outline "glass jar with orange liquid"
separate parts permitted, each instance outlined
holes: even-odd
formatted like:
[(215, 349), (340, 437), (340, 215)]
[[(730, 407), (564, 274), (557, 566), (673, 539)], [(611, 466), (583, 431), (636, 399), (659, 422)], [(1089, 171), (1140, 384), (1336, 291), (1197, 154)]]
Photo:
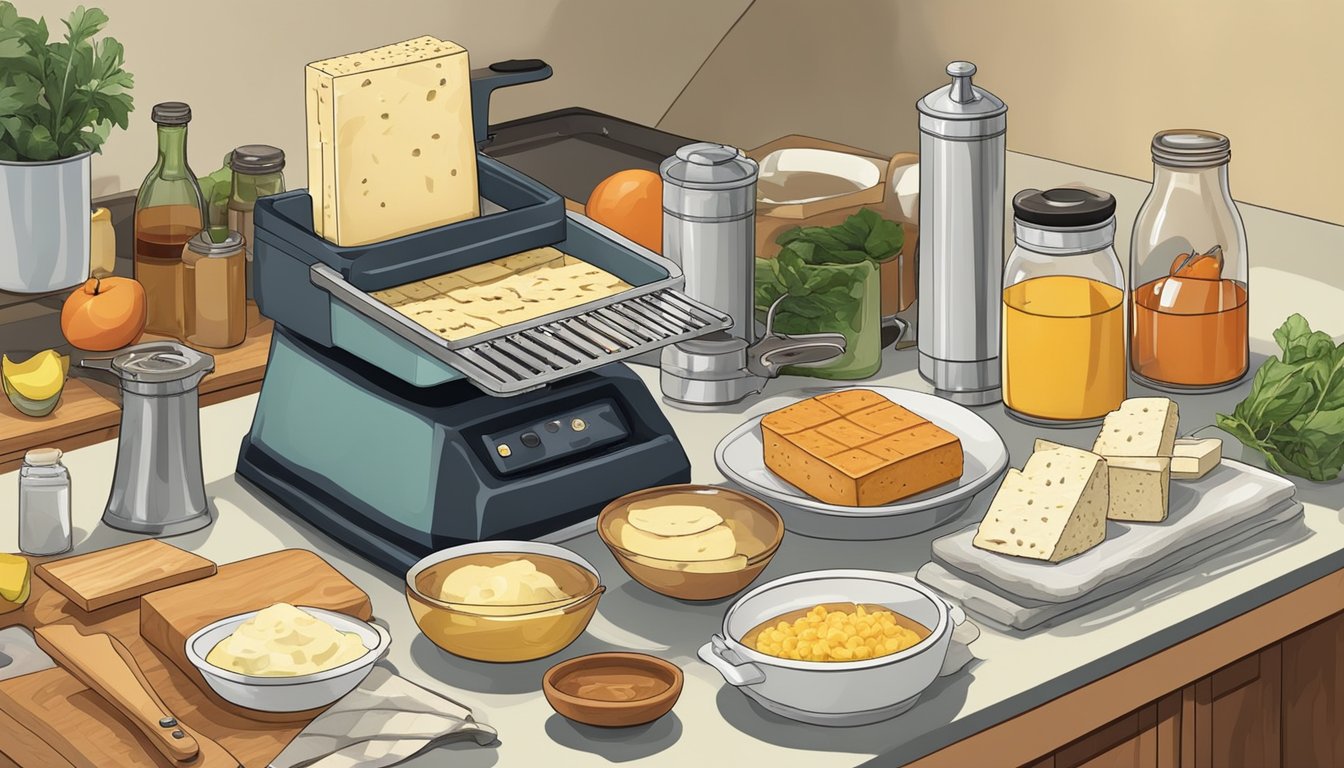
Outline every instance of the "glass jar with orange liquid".
[(204, 202), (199, 184), (187, 163), (187, 126), (191, 118), (190, 106), (180, 102), (164, 102), (154, 106), (151, 117), (157, 125), (158, 152), (156, 162), (137, 192), (134, 223), (134, 275), (144, 288), (146, 296), (146, 332), (183, 339), (186, 333), (188, 308), (184, 306), (184, 280), (182, 253), (187, 242), (202, 229), (206, 221)]
[(1109, 193), (1077, 187), (1067, 187), (1041, 191), (1027, 188), (1013, 198), (1015, 247), (1006, 264), (1004, 277), (1002, 339), (1003, 399), (1009, 414), (1036, 425), (1071, 426), (1099, 422), (1107, 413), (1119, 407), (1126, 394), (1124, 275), (1114, 247), (1116, 201)]
[(1234, 386), (1247, 374), (1249, 364), (1248, 301), (1248, 266), (1244, 226), (1229, 190), (1230, 141), (1220, 134), (1196, 129), (1159, 132), (1153, 139), (1154, 186), (1137, 215), (1131, 245), (1130, 367), (1133, 380), (1156, 389), (1180, 392), (1216, 391)]

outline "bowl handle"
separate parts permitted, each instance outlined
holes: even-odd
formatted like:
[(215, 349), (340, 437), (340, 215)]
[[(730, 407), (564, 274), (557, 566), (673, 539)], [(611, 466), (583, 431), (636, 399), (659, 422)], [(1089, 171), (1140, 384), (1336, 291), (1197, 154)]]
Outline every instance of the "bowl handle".
[(716, 634), (711, 637), (711, 641), (702, 646), (698, 652), (699, 658), (717, 670), (728, 683), (736, 687), (751, 686), (765, 681), (765, 674), (757, 665), (743, 660), (733, 649), (729, 648), (721, 635)]

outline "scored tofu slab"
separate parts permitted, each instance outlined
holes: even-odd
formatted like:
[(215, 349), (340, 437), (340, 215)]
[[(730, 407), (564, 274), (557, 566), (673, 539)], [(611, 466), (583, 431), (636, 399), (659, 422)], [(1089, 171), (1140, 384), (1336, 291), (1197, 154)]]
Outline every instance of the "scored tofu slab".
[(963, 454), (959, 438), (870, 390), (847, 390), (813, 397), (765, 415), (761, 422), (765, 465), (776, 475), (822, 502), (843, 506), (875, 506), (895, 501), (960, 478), (963, 471)]
[(1096, 454), (1065, 446), (1034, 452), (1022, 470), (1009, 469), (973, 539), (974, 547), (1003, 554), (1058, 563), (1088, 550), (1104, 540), (1109, 499), (1109, 475), (1106, 461)]

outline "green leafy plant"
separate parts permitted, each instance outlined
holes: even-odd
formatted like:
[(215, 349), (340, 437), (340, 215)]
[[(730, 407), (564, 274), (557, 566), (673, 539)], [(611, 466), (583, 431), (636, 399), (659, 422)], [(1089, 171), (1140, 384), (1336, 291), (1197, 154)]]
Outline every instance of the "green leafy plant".
[(124, 48), (116, 39), (106, 36), (94, 39), (109, 20), (100, 9), (79, 7), (64, 21), (66, 29), (64, 41), (50, 40), (46, 20), (21, 17), (12, 2), (0, 1), (0, 160), (43, 162), (99, 150), (114, 126), (126, 129), (133, 106), (131, 94), (133, 76), (123, 69)]
[(1268, 359), (1257, 371), (1247, 398), (1237, 405), (1231, 415), (1217, 414), (1217, 424), (1247, 446), (1262, 453), (1270, 467), (1276, 471), (1322, 482), (1336, 479), (1344, 468), (1344, 344), (1336, 345), (1328, 334), (1313, 330), (1301, 314), (1293, 314), (1273, 335), (1282, 352), (1281, 356)]
[[(800, 227), (785, 231), (775, 241), (782, 249), (775, 259), (758, 260), (755, 302), (758, 311), (765, 312), (781, 295), (789, 294), (777, 311), (776, 325), (783, 333), (802, 333), (817, 329), (815, 321), (822, 319), (832, 322), (851, 318), (863, 293), (862, 279), (874, 266), (899, 252), (903, 244), (903, 231), (899, 224), (885, 219), (871, 209), (863, 208), (840, 225), (829, 227)], [(852, 266), (860, 269), (811, 269), (820, 266)]]
[(865, 207), (835, 227), (797, 227), (784, 232), (775, 241), (782, 247), (775, 259), (757, 259), (754, 302), (759, 313), (765, 313), (774, 302), (787, 294), (780, 303), (775, 316), (775, 328), (782, 333), (841, 332), (847, 337), (847, 350), (842, 358), (815, 371), (828, 370), (836, 374), (873, 373), (880, 364), (880, 353), (875, 336), (865, 350), (859, 342), (869, 324), (876, 325), (877, 317), (865, 317), (866, 297), (878, 265), (897, 254), (903, 245), (903, 231), (899, 225)]

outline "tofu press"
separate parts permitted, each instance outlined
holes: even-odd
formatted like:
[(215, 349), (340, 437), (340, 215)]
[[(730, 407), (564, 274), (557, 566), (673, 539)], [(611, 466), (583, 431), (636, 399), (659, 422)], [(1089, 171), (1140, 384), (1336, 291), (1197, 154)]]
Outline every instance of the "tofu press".
[(663, 184), (663, 256), (682, 267), (686, 295), (728, 315), (733, 321), (729, 328), (664, 347), (661, 358), (660, 385), (666, 399), (676, 404), (711, 406), (732, 404), (760, 391), (768, 379), (778, 376), (784, 366), (817, 364), (837, 358), (845, 352), (846, 338), (840, 333), (785, 335), (774, 332), (774, 316), (786, 293), (768, 309), (763, 331), (758, 330), (755, 315), (754, 281), (755, 267), (755, 208), (758, 165), (736, 148), (713, 143), (696, 143), (684, 146), (659, 166)]

